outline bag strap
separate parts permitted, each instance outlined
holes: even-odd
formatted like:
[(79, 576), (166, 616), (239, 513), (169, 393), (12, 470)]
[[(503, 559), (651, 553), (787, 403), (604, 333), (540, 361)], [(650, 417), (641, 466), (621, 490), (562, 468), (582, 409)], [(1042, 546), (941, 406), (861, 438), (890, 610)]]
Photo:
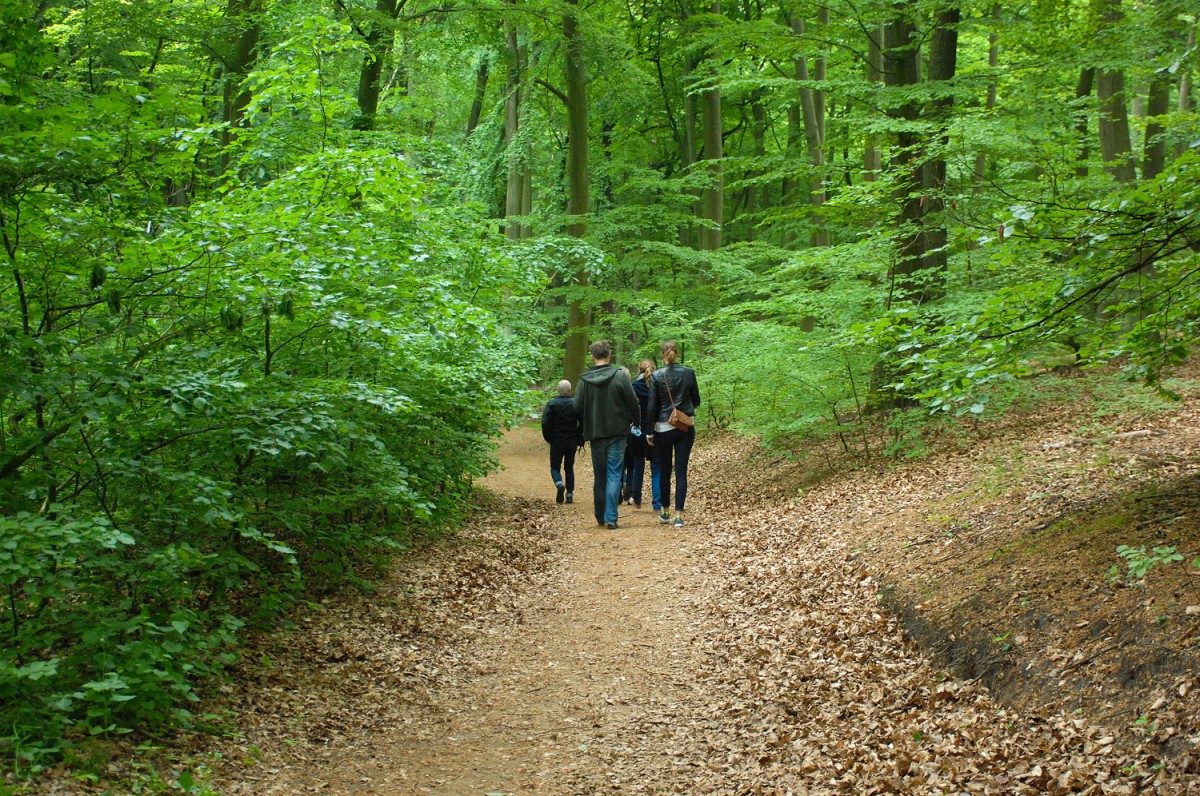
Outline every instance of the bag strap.
[(669, 380), (669, 376), (666, 365), (662, 370), (664, 383), (668, 392), (669, 399), (673, 408), (678, 409), (678, 406), (674, 400), (670, 387)]

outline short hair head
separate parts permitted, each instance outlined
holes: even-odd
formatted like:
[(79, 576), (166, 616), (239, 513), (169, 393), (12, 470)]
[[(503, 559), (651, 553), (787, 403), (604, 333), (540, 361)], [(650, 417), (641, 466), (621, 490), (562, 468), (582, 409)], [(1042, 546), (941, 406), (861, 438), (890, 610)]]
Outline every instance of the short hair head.
[(677, 361), (679, 354), (679, 349), (678, 344), (674, 341), (664, 341), (660, 348), (660, 353), (665, 364), (671, 364)]
[(600, 340), (592, 343), (589, 347), (589, 351), (593, 359), (609, 359), (612, 355), (612, 348), (608, 341), (604, 340)]
[(557, 388), (559, 395), (566, 396), (571, 395), (572, 386), (570, 381), (564, 379), (558, 382)]

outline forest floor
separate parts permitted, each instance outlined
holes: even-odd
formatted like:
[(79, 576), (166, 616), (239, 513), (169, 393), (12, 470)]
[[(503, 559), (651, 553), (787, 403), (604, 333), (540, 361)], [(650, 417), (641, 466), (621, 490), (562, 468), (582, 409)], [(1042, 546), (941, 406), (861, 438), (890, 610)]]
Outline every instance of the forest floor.
[[(533, 425), (511, 431), (498, 455), (505, 469), (487, 479), (480, 509), (456, 535), (414, 549), (370, 593), (343, 593), (305, 611), (296, 630), (258, 639), (226, 693), (231, 713), (226, 737), (195, 736), (191, 760), (207, 761), (195, 777), (222, 794), (946, 794), (1200, 794), (1200, 568), (1191, 563), (1200, 556), (1200, 389), (1176, 405), (1071, 398), (937, 440), (932, 453), (915, 462), (849, 467), (817, 450), (800, 459), (768, 456), (737, 436), (708, 433), (694, 456), (686, 528), (662, 527), (648, 504), (623, 507), (618, 531), (595, 526), (588, 455), (579, 457), (575, 504), (554, 505), (545, 445)], [(1175, 548), (1185, 560), (1161, 562), (1136, 579), (1115, 552), (1118, 545)]]

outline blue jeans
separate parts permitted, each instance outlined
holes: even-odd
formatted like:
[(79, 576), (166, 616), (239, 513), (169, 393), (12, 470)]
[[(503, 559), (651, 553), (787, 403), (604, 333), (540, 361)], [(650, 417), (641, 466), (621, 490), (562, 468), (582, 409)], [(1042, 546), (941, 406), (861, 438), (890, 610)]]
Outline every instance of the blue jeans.
[[(632, 497), (639, 506), (642, 502), (646, 467), (646, 459), (639, 456), (633, 458), (627, 462), (625, 484), (627, 494)], [(652, 449), (649, 464), (653, 507), (657, 512), (661, 507), (661, 502), (658, 469), (658, 461)]]
[(627, 435), (615, 437), (596, 438), (590, 441), (591, 458), (594, 472), (594, 512), (598, 523), (616, 523), (618, 518), (618, 507), (621, 489), (621, 480), (624, 461), (624, 454), (627, 443)]
[(654, 448), (659, 460), (659, 476), (662, 507), (668, 508), (671, 501), (671, 477), (673, 464), (676, 482), (674, 506), (676, 512), (684, 511), (687, 492), (687, 472), (690, 455), (695, 439), (695, 430), (693, 426), (686, 433), (673, 428), (668, 431), (655, 433)]

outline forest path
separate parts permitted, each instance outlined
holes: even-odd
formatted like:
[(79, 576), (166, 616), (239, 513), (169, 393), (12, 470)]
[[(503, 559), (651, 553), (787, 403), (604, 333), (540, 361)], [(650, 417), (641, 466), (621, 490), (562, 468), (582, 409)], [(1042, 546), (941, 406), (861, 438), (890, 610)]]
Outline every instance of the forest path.
[[(287, 650), (269, 649), (270, 671), (233, 700), (253, 706), (243, 748), (255, 761), (218, 784), (226, 793), (421, 794), (551, 794), (641, 791), (645, 768), (665, 769), (648, 778), (659, 785), (678, 779), (671, 757), (659, 746), (642, 742), (646, 734), (673, 727), (681, 710), (693, 711), (706, 699), (697, 679), (699, 563), (692, 551), (694, 529), (662, 526), (647, 500), (641, 508), (621, 506), (618, 531), (598, 527), (592, 515), (592, 471), (588, 449), (577, 457), (575, 503), (555, 506), (546, 445), (536, 424), (510, 431), (498, 454), (504, 468), (483, 482), (499, 498), (431, 561), (406, 564), (370, 598), (349, 595), (335, 599), (302, 632), (282, 637)], [(432, 604), (432, 614), (413, 621), (402, 618), (409, 592), (422, 612)], [(622, 775), (609, 771), (619, 758)]]
[[(696, 599), (691, 590), (695, 567), (687, 531), (661, 526), (647, 501), (640, 509), (622, 505), (618, 531), (597, 527), (592, 514), (592, 470), (588, 449), (577, 457), (575, 503), (547, 506), (549, 523), (563, 531), (562, 558), (552, 578), (519, 596), (520, 621), (487, 637), (475, 651), (480, 673), (445, 703), (446, 721), (420, 743), (399, 742), (371, 779), (389, 793), (466, 794), (556, 792), (574, 767), (603, 772), (606, 758), (618, 752), (603, 741), (636, 714), (651, 714), (686, 698), (695, 681), (676, 675), (694, 669), (691, 627)], [(554, 492), (548, 469), (548, 450), (536, 426), (525, 426), (509, 434), (498, 456), (505, 469), (488, 477), (484, 485), (508, 497), (552, 501)]]
[(527, 426), (510, 433), (498, 455), (506, 468), (486, 481), (498, 495), (453, 539), (410, 557), (370, 595), (331, 598), (300, 632), (281, 635), (263, 655), (271, 664), (247, 672), (232, 699), (244, 705), (240, 751), (221, 750), (227, 765), (217, 786), (226, 794), (444, 794), (448, 796), (592, 796), (596, 794), (1074, 794), (1193, 793), (1191, 774), (1173, 781), (1152, 756), (1131, 755), (1106, 732), (1077, 715), (1049, 710), (1026, 716), (997, 704), (979, 683), (954, 679), (913, 644), (879, 598), (881, 588), (861, 561), (862, 527), (948, 489), (959, 489), (961, 474), (942, 465), (833, 479), (799, 498), (760, 498), (774, 465), (731, 436), (708, 442), (694, 456), (687, 527), (661, 527), (649, 506), (623, 507), (619, 531), (597, 528), (591, 510), (592, 473), (586, 456), (577, 462), (576, 504), (556, 506), (539, 429)]

